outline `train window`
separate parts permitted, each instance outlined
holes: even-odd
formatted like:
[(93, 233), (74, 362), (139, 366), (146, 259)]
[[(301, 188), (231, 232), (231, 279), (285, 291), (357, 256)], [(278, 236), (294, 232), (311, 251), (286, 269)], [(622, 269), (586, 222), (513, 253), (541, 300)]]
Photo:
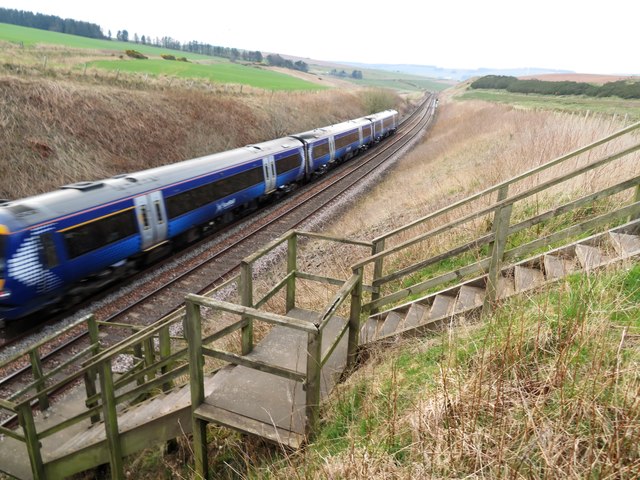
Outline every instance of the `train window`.
[(40, 236), (41, 244), (43, 248), (43, 257), (46, 268), (53, 268), (59, 265), (59, 261), (53, 236), (53, 232), (46, 232)]
[(357, 130), (347, 134), (340, 137), (336, 137), (335, 142), (336, 149), (343, 148), (355, 142), (359, 142), (359, 133)]
[(137, 233), (137, 226), (133, 208), (131, 208), (93, 221), (76, 226), (61, 230), (64, 238), (69, 258), (75, 258), (86, 253), (93, 251), (115, 242), (126, 238)]
[(146, 230), (150, 228), (148, 216), (146, 206), (141, 204), (140, 209), (140, 215), (144, 229)]
[(264, 174), (261, 167), (257, 167), (195, 188), (169, 197), (165, 201), (168, 217), (172, 219), (230, 195), (261, 183), (264, 181)]
[(300, 167), (301, 163), (301, 159), (300, 155), (297, 150), (296, 152), (292, 154), (282, 158), (276, 160), (277, 173), (281, 174)]
[(371, 135), (371, 126), (369, 125), (363, 127), (363, 137), (365, 137), (365, 138)]
[(162, 211), (160, 204), (160, 202), (156, 200), (154, 203), (156, 212), (157, 223), (162, 224), (164, 221)]
[(328, 140), (323, 143), (315, 144), (313, 146), (312, 154), (315, 159), (322, 157), (329, 154), (330, 152), (329, 144)]

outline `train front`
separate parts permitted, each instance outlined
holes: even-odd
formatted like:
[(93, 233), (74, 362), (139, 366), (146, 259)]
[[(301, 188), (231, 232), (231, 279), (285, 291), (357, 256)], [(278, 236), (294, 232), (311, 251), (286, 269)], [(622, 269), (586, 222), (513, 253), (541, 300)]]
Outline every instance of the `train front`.
[(42, 261), (42, 247), (37, 229), (24, 229), (25, 222), (21, 221), (20, 215), (29, 212), (16, 211), (16, 206), (0, 206), (0, 321), (17, 319), (43, 308), (42, 287), (42, 279), (44, 272)]

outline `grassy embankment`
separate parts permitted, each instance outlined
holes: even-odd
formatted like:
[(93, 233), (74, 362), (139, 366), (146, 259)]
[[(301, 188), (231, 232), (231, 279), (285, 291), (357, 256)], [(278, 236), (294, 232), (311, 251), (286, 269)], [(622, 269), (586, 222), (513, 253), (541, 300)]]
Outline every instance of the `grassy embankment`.
[[(640, 468), (640, 378), (637, 371), (640, 364), (640, 266), (630, 263), (593, 275), (575, 274), (547, 289), (507, 300), (485, 324), (467, 320), (437, 336), (403, 340), (392, 347), (375, 350), (361, 368), (343, 383), (324, 406), (320, 437), (303, 451), (288, 454), (217, 428), (210, 428), (210, 461), (218, 478), (543, 478), (636, 478)], [(407, 156), (385, 180), (326, 230), (341, 235), (368, 238), (590, 142), (620, 127), (620, 118), (564, 114), (467, 101), (441, 103), (438, 121), (424, 143)], [(180, 454), (157, 461), (157, 449), (137, 459), (130, 467), (137, 476), (160, 475), (190, 478), (193, 474), (176, 459), (188, 457), (189, 443), (184, 443)], [(340, 251), (326, 252), (310, 243), (300, 264), (323, 267), (332, 276), (344, 275), (355, 255)], [(597, 176), (591, 176), (571, 186), (585, 191), (619, 174), (615, 168)], [(320, 307), (329, 297), (306, 290), (306, 305)], [(638, 173), (638, 155), (625, 165)]]
[[(313, 85), (283, 74), (235, 64), (222, 60), (214, 65), (158, 60), (118, 60), (111, 51), (97, 50), (118, 42), (98, 41), (2, 24), (0, 37), (14, 41), (29, 34), (32, 44), (4, 43), (0, 55), (0, 174), (12, 180), (0, 186), (0, 198), (14, 199), (52, 190), (64, 184), (107, 177), (125, 172), (130, 172), (209, 154), (360, 116), (387, 108), (405, 108), (405, 103), (393, 92), (376, 89), (346, 91), (336, 90), (286, 90), (296, 83)], [(98, 60), (129, 65), (147, 62), (159, 73), (155, 79), (147, 79), (141, 74), (130, 75), (94, 74), (95, 68), (84, 71), (83, 64)], [(192, 76), (212, 68), (230, 82), (251, 81), (237, 72), (243, 72), (265, 88), (250, 88), (219, 86)], [(72, 43), (78, 50), (36, 43), (63, 41)], [(168, 75), (172, 68), (187, 68), (180, 80)], [(155, 48), (155, 56), (166, 51)], [(283, 85), (281, 92), (271, 89)]]

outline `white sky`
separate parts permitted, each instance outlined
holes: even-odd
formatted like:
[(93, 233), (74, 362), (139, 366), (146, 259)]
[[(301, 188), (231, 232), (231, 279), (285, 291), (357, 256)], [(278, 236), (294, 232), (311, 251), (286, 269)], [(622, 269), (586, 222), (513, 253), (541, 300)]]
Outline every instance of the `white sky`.
[(221, 46), (301, 56), (319, 60), (432, 65), (447, 68), (544, 68), (572, 70), (582, 73), (640, 74), (639, 32), (640, 28), (640, 2), (636, 0), (449, 0), (426, 1), (414, 0), (365, 1), (333, 0), (306, 1), (302, 0), (185, 0), (169, 2), (138, 0), (0, 0), (0, 7), (24, 10), (97, 23), (106, 32), (127, 29), (132, 39), (134, 33), (155, 37), (169, 36), (182, 42), (194, 40)]

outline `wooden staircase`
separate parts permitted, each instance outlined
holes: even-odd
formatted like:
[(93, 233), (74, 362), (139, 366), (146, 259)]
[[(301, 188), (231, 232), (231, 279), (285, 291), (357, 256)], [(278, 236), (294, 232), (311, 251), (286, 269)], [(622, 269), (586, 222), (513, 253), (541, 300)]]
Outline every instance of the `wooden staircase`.
[[(589, 271), (634, 257), (640, 256), (640, 220), (628, 224), (533, 257), (502, 269), (498, 278), (497, 301), (503, 300), (511, 296), (524, 293), (560, 280), (569, 274), (581, 271)], [(481, 311), (485, 302), (487, 275), (479, 277), (370, 316), (360, 330), (360, 345), (392, 339), (402, 334), (437, 330), (458, 316), (477, 314)]]

